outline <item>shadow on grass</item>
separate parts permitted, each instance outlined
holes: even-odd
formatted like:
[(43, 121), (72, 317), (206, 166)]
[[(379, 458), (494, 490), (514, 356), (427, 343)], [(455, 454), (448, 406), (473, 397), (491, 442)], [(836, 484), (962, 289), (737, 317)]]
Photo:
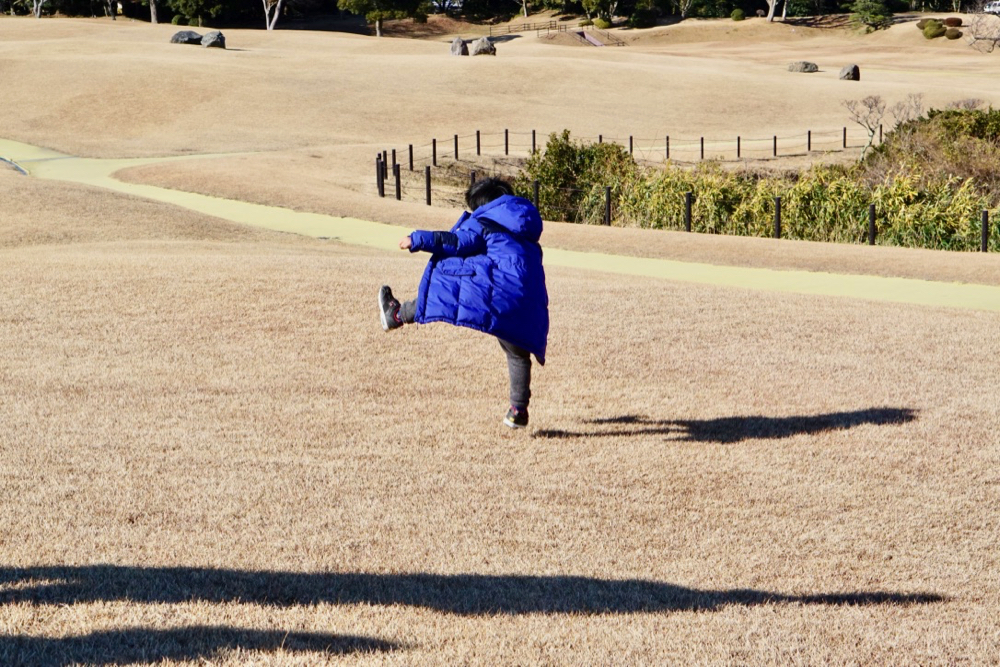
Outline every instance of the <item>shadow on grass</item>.
[(104, 565), (69, 567), (0, 568), (0, 604), (37, 604), (60, 605), (95, 602), (130, 601), (139, 603), (232, 602), (279, 606), (333, 604), (405, 605), (461, 615), (512, 615), (538, 613), (646, 613), (670, 611), (712, 611), (733, 605), (792, 604), (850, 606), (927, 604), (945, 600), (937, 594), (870, 591), (806, 595), (793, 595), (748, 589), (702, 590), (649, 580), (611, 580), (574, 576), (467, 575), (407, 574), (255, 572), (201, 568), (156, 568)]
[(320, 652), (330, 656), (359, 652), (370, 653), (395, 650), (402, 646), (379, 640), (346, 635), (276, 631), (265, 631), (228, 627), (191, 626), (177, 629), (161, 630), (146, 628), (106, 631), (60, 638), (8, 635), (0, 636), (0, 663), (7, 665), (68, 665), (81, 663), (99, 665), (160, 662), (165, 660), (182, 661), (200, 661), (211, 658), (225, 649), (258, 650), (271, 652), (281, 649), (294, 652)]
[(585, 421), (601, 428), (585, 431), (570, 431), (555, 429), (544, 429), (533, 432), (536, 437), (559, 438), (602, 437), (615, 437), (645, 435), (667, 435), (671, 441), (711, 442), (729, 444), (751, 439), (781, 439), (803, 434), (813, 434), (836, 430), (843, 430), (866, 424), (879, 425), (903, 424), (915, 420), (918, 414), (915, 410), (903, 408), (873, 408), (864, 410), (804, 416), (777, 417), (753, 416), (729, 417), (706, 420), (656, 420), (640, 415), (625, 415)]

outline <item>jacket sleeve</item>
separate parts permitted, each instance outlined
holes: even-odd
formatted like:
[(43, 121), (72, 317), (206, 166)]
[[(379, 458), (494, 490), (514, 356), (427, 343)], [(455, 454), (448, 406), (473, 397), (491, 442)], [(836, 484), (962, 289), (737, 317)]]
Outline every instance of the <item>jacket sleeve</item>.
[(442, 256), (450, 256), (465, 257), (485, 253), (487, 248), (486, 242), (483, 236), (476, 232), (464, 229), (453, 232), (435, 232), (419, 230), (411, 233), (411, 252), (423, 251)]

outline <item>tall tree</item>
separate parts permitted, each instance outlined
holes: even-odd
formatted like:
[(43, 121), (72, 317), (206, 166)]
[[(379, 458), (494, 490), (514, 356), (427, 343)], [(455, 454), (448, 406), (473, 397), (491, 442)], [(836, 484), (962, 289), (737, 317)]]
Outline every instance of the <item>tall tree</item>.
[(265, 23), (267, 31), (273, 30), (276, 23), (281, 13), (284, 0), (262, 0), (265, 14)]
[(422, 0), (338, 0), (338, 9), (365, 16), (366, 20), (375, 26), (376, 36), (381, 37), (384, 20), (389, 19), (411, 17), (417, 15)]

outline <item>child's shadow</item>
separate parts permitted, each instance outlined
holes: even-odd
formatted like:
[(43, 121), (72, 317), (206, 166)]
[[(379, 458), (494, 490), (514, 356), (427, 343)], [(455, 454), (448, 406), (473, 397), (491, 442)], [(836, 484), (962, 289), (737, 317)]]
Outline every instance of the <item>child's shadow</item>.
[(847, 429), (866, 424), (880, 425), (901, 424), (916, 420), (917, 413), (914, 409), (881, 407), (856, 411), (789, 417), (744, 416), (728, 417), (706, 420), (655, 420), (643, 415), (625, 415), (594, 419), (584, 422), (601, 427), (587, 431), (570, 431), (558, 429), (544, 429), (533, 432), (536, 437), (559, 438), (602, 437), (614, 437), (663, 434), (671, 441), (713, 442), (727, 444), (752, 439), (780, 439), (802, 434), (811, 434), (834, 430)]

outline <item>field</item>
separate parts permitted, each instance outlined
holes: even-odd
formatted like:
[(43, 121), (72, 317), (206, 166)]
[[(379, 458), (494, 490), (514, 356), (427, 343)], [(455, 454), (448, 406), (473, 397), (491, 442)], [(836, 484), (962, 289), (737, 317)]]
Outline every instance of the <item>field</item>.
[[(1000, 647), (1000, 415), (996, 408), (1000, 319), (995, 300), (977, 307), (798, 293), (608, 272), (595, 253), (593, 268), (547, 265), (552, 324), (547, 365), (535, 368), (529, 430), (505, 430), (506, 368), (495, 340), (441, 324), (382, 333), (373, 303), (379, 284), (412, 295), (426, 257), (233, 223), (173, 204), (82, 183), (23, 176), (0, 166), (0, 664), (368, 664), (997, 664)], [(922, 92), (929, 107), (971, 97), (1000, 105), (996, 54), (978, 54), (963, 43), (928, 42), (908, 23), (869, 37), (834, 28), (702, 20), (623, 34), (630, 47), (598, 50), (529, 35), (501, 43), (496, 59), (451, 58), (449, 25), (421, 40), (299, 31), (226, 31), (228, 51), (167, 44), (175, 28), (122, 21), (0, 18), (0, 138), (90, 158), (221, 157), (155, 162), (124, 171), (121, 179), (271, 206), (383, 222), (406, 229), (448, 227), (460, 209), (374, 196), (371, 158), (382, 148), (507, 127), (606, 135), (788, 134), (849, 123), (840, 100), (878, 93), (892, 103)], [(592, 252), (768, 271), (820, 271), (834, 287), (846, 275), (925, 280), (928, 290), (959, 283), (1000, 288), (997, 256), (715, 237), (548, 223), (541, 243), (552, 252)], [(786, 63), (804, 58), (822, 65), (816, 76), (789, 73)], [(852, 61), (863, 69), (860, 83), (839, 82), (835, 73)]]

